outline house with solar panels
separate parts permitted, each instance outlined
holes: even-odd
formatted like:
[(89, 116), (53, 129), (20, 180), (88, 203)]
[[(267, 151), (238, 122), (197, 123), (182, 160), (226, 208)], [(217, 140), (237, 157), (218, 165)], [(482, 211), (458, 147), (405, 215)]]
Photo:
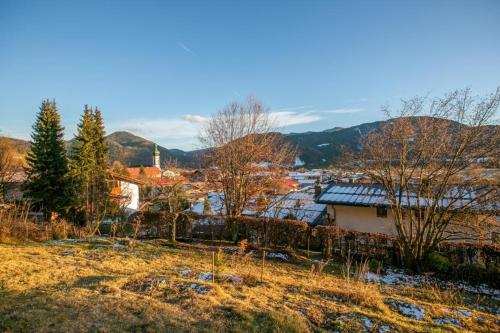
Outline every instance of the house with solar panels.
[(381, 185), (374, 184), (333, 183), (326, 188), (317, 198), (317, 202), (327, 206), (327, 213), (331, 221), (340, 228), (363, 232), (376, 233), (381, 233), (391, 235), (396, 235), (396, 231), (387, 199), (386, 200), (385, 192)]
[[(382, 185), (375, 184), (332, 183), (318, 197), (316, 202), (327, 206), (327, 213), (329, 220), (342, 229), (371, 233), (379, 233), (393, 236), (397, 235), (390, 201), (387, 197), (386, 192)], [(457, 191), (463, 191), (464, 189), (457, 186), (449, 189), (450, 195), (444, 197), (441, 204), (444, 207), (450, 204), (456, 205), (462, 207), (466, 206), (470, 208), (474, 215), (480, 216), (487, 210), (489, 216), (492, 212), (494, 214), (488, 227), (496, 233), (500, 226), (497, 215), (494, 213), (499, 211), (498, 202), (492, 204), (486, 207), (475, 204), (473, 198), (477, 194), (474, 189), (467, 190), (463, 196), (462, 200), (456, 200), (454, 193)], [(403, 196), (403, 205), (410, 207), (416, 207), (416, 196), (411, 193), (407, 196), (406, 192)], [(420, 201), (420, 208), (427, 203)]]

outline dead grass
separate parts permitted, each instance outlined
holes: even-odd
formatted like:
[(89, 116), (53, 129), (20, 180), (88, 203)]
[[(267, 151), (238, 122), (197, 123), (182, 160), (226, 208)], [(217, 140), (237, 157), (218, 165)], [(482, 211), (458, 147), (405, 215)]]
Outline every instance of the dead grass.
[[(453, 332), (458, 330), (450, 326), (434, 324), (432, 318), (445, 316), (454, 307), (467, 308), (467, 297), (448, 294), (436, 288), (426, 287), (420, 291), (401, 287), (383, 287), (328, 273), (311, 277), (310, 264), (291, 264), (267, 260), (264, 273), (264, 283), (260, 283), (260, 260), (249, 256), (237, 259), (226, 253), (215, 282), (199, 280), (200, 273), (211, 272), (211, 253), (199, 248), (186, 246), (172, 247), (160, 246), (161, 242), (139, 242), (131, 246), (115, 246), (107, 240), (76, 243), (53, 242), (49, 243), (26, 243), (14, 245), (0, 245), (0, 331), (77, 332), (85, 331), (100, 332), (214, 332), (319, 332), (337, 330), (342, 332), (375, 331), (385, 325), (399, 332), (429, 332), (433, 329)], [(462, 331), (486, 332), (499, 331), (497, 316), (469, 308), (474, 315), (470, 318), (461, 318)], [(390, 298), (422, 306), (427, 313), (422, 321), (406, 317), (391, 309), (386, 303)], [(228, 279), (223, 277), (223, 273), (244, 278), (241, 286)], [(363, 323), (364, 318), (369, 319), (373, 327), (367, 328)], [(497, 301), (487, 300), (497, 307)]]

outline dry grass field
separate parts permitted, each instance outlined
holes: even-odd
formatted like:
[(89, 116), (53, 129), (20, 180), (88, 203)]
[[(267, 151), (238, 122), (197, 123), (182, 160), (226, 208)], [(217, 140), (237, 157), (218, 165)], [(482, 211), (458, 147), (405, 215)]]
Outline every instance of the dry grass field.
[(134, 245), (113, 243), (105, 239), (81, 242), (62, 242), (55, 241), (42, 243), (0, 244), (0, 331), (5, 332), (286, 332), (496, 332), (500, 331), (500, 318), (494, 314), (499, 305), (499, 300), (425, 286), (420, 288), (371, 284), (342, 277), (340, 265), (328, 267), (321, 276), (312, 276), (309, 261), (281, 262), (277, 260), (267, 260), (264, 271), (264, 282), (260, 282), (260, 259), (251, 255), (241, 256), (226, 253), (217, 257), (215, 284), (207, 273), (211, 271), (211, 253), (207, 247), (181, 245), (170, 247), (158, 241), (141, 242)]

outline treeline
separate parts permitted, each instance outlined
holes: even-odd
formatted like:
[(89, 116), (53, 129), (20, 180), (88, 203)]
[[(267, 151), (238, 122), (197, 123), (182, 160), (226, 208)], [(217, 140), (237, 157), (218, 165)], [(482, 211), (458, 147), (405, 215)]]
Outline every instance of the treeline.
[(59, 217), (66, 218), (82, 226), (92, 226), (94, 221), (101, 220), (109, 211), (110, 206), (109, 193), (109, 183), (107, 171), (108, 165), (108, 149), (105, 142), (105, 130), (102, 114), (99, 109), (85, 105), (82, 117), (78, 125), (77, 132), (68, 150), (63, 138), (64, 132), (55, 100), (43, 100), (31, 136), (32, 146), (27, 158), (27, 180), (23, 187), (25, 195), (29, 200), (33, 209), (43, 213), (44, 218), (51, 221)]

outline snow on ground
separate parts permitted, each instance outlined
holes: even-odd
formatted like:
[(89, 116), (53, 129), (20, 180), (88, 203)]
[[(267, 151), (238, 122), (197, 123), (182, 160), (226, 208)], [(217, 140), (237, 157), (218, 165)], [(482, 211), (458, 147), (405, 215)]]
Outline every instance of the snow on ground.
[(197, 292), (197, 293), (202, 294), (207, 294), (209, 292), (209, 288), (206, 286), (205, 286), (198, 284), (194, 283), (190, 285), (190, 288)]
[(283, 261), (287, 261), (289, 260), (289, 256), (287, 254), (281, 253), (276, 253), (272, 252), (267, 254), (267, 257), (273, 259), (279, 259)]
[(370, 272), (366, 273), (365, 280), (369, 282), (386, 284), (391, 285), (406, 285), (419, 286), (427, 284), (435, 284), (442, 288), (459, 290), (460, 291), (466, 291), (471, 293), (490, 296), (497, 300), (500, 300), (500, 290), (488, 287), (489, 286), (483, 284), (478, 286), (473, 286), (464, 282), (444, 281), (433, 277), (422, 275), (410, 275), (403, 270), (390, 268), (391, 269), (386, 269), (385, 273), (380, 275)]
[(199, 274), (198, 279), (199, 280), (204, 281), (208, 281), (212, 280), (212, 273), (210, 272), (203, 272)]
[(443, 318), (433, 318), (433, 320), (436, 324), (445, 325), (452, 325), (458, 327), (460, 327), (460, 323), (459, 319), (453, 318), (441, 317)]
[(397, 310), (401, 314), (406, 316), (417, 320), (421, 320), (424, 318), (425, 314), (425, 310), (421, 308), (414, 304), (407, 303), (399, 301), (394, 301), (394, 300), (390, 302)]
[(230, 280), (233, 285), (238, 286), (242, 285), (243, 283), (243, 278), (239, 276), (228, 274), (224, 274), (223, 273), (222, 278)]

